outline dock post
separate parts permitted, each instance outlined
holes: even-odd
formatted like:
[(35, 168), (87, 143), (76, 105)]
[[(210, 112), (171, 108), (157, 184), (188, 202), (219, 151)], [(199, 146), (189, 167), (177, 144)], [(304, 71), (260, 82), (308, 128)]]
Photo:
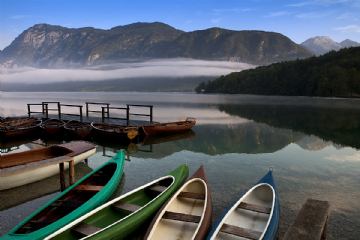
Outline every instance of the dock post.
[(60, 104), (60, 102), (57, 103), (58, 111), (58, 118), (60, 121), (61, 117)]
[(111, 104), (107, 103), (107, 118), (110, 118), (110, 112), (109, 114), (110, 109), (109, 106)]
[(27, 104), (28, 114), (29, 119), (31, 116), (31, 111), (30, 104)]
[(301, 209), (295, 221), (291, 227), (287, 231), (283, 239), (284, 240), (326, 240), (326, 234), (327, 222), (330, 210), (330, 205), (328, 201), (323, 201), (311, 199), (308, 199)]
[(58, 113), (59, 115), (59, 119), (60, 121), (62, 117), (61, 116), (61, 104), (59, 103)]
[(69, 162), (69, 184), (71, 185), (75, 183), (75, 173), (74, 164), (74, 160), (70, 161)]
[(59, 166), (60, 182), (60, 190), (63, 191), (64, 191), (66, 187), (65, 180), (65, 171), (64, 164), (62, 161), (60, 164), (59, 162)]
[(102, 107), (102, 123), (106, 122), (105, 121), (105, 107)]
[(130, 106), (127, 104), (126, 112), (127, 126), (129, 126), (130, 120), (129, 118), (130, 114)]
[(78, 107), (80, 108), (80, 122), (83, 122), (83, 113), (82, 108), (83, 106)]
[(84, 103), (86, 104), (86, 117), (88, 118), (89, 117), (88, 112), (89, 111), (88, 106), (88, 102)]
[(153, 107), (151, 104), (150, 109), (150, 124), (152, 124), (153, 120)]
[(45, 116), (47, 120), (48, 118), (48, 104), (45, 104)]

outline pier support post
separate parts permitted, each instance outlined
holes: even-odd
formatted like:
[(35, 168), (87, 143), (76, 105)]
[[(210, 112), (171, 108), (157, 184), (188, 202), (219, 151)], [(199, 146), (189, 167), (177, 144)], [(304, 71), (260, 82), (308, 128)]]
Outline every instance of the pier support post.
[(330, 206), (328, 201), (323, 201), (311, 199), (308, 199), (301, 209), (294, 223), (287, 231), (285, 235), (283, 240), (326, 240), (326, 230), (328, 217), (330, 210)]
[(71, 185), (75, 183), (75, 171), (74, 164), (74, 160), (70, 161), (69, 162), (69, 184)]
[(63, 191), (64, 191), (66, 187), (65, 180), (65, 171), (64, 164), (62, 161), (60, 164), (59, 162), (59, 166), (60, 182), (60, 190)]

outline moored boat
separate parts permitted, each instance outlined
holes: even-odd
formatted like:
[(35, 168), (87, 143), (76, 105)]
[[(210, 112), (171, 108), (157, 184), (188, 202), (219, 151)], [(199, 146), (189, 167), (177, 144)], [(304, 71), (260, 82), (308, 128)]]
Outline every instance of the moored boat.
[(41, 127), (48, 138), (49, 137), (61, 137), (63, 133), (65, 122), (61, 120), (57, 119), (49, 119), (43, 122), (42, 121)]
[(59, 172), (59, 168), (57, 164), (42, 166), (37, 165), (36, 163), (45, 160), (49, 160), (61, 157), (73, 158), (75, 164), (93, 155), (96, 151), (96, 147), (94, 144), (82, 141), (75, 141), (69, 143), (61, 144), (43, 148), (30, 150), (16, 153), (10, 153), (1, 156), (0, 165), (0, 190), (8, 189), (44, 179), (45, 178), (56, 174)]
[(71, 120), (64, 125), (65, 132), (70, 138), (75, 139), (87, 139), (90, 135), (92, 130), (92, 126), (88, 123), (86, 123), (74, 120)]
[(145, 239), (150, 240), (163, 239), (172, 240), (170, 239), (185, 240), (190, 239), (201, 240), (205, 238), (211, 224), (212, 212), (211, 198), (209, 189), (203, 166), (202, 165), (186, 183), (179, 189), (159, 212), (152, 222), (146, 234)]
[(213, 231), (209, 234), (208, 238), (212, 240), (217, 239), (231, 240), (238, 239), (247, 239), (270, 240), (276, 239), (276, 236), (279, 223), (280, 211), (279, 201), (275, 183), (272, 175), (272, 171), (269, 171), (259, 182), (244, 194), (229, 210), (213, 229)]
[(185, 121), (181, 121), (164, 123), (157, 123), (149, 125), (146, 125), (142, 126), (142, 131), (145, 135), (149, 136), (154, 135), (168, 134), (177, 133), (189, 130), (196, 124), (196, 120), (195, 118), (191, 118), (187, 117)]
[(25, 136), (28, 137), (37, 133), (38, 133), (42, 121), (34, 118), (19, 118), (15, 117), (17, 118), (5, 118), (0, 124), (0, 138), (1, 138), (7, 141), (10, 139), (12, 139)]
[(115, 124), (101, 123), (96, 123), (92, 122), (91, 125), (93, 129), (92, 130), (92, 135), (96, 138), (110, 140), (121, 141), (128, 142), (134, 139), (138, 136), (138, 127), (130, 126), (124, 126)]
[(104, 202), (114, 193), (122, 177), (124, 161), (124, 152), (120, 151), (114, 158), (109, 161), (85, 176), (64, 191), (59, 194), (52, 200), (37, 210), (19, 224), (8, 233), (1, 238), (3, 239), (24, 239), (33, 240), (42, 239), (59, 229), (77, 219)]
[(154, 214), (172, 195), (182, 184), (188, 176), (188, 166), (182, 165), (167, 175), (137, 188), (119, 197), (112, 200), (92, 211), (47, 237), (46, 239), (80, 239), (84, 238), (99, 239), (125, 239)]

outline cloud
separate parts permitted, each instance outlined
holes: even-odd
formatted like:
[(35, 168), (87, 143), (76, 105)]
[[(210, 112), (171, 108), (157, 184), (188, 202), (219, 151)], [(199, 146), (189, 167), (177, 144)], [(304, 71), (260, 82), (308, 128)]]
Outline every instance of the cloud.
[(334, 29), (337, 31), (339, 31), (345, 33), (360, 33), (360, 25), (358, 25), (352, 24), (354, 25), (349, 25), (341, 27), (338, 27)]
[(296, 18), (307, 19), (311, 19), (322, 18), (330, 15), (333, 14), (333, 11), (322, 12), (316, 11), (312, 11), (314, 12), (310, 12), (300, 13), (294, 16), (298, 17)]
[(230, 13), (236, 13), (245, 12), (249, 12), (255, 10), (252, 8), (220, 8), (216, 9), (212, 9), (212, 10), (215, 14)]
[(291, 13), (287, 11), (278, 11), (276, 12), (272, 12), (267, 15), (263, 16), (265, 17), (269, 17), (269, 18), (273, 17), (277, 17), (284, 16), (292, 14)]
[(347, 20), (356, 21), (359, 19), (355, 16), (353, 16), (355, 15), (349, 12), (344, 12), (346, 13), (343, 13), (337, 16), (336, 19), (341, 20)]
[(114, 79), (154, 77), (181, 77), (204, 76), (218, 76), (254, 67), (255, 66), (246, 63), (219, 61), (209, 61), (189, 59), (163, 59), (132, 63), (121, 63), (109, 65), (105, 65), (78, 69), (40, 69), (34, 68), (0, 69), (0, 82), (7, 83), (27, 83), (31, 84), (42, 83), (48, 83), (70, 81), (80, 81), (84, 80), (89, 81), (97, 81)]
[(360, 0), (315, 0), (311, 1), (305, 1), (289, 4), (288, 4), (285, 6), (292, 7), (297, 7), (314, 6), (330, 6), (340, 4), (344, 4), (352, 6), (354, 6), (358, 5), (359, 1)]

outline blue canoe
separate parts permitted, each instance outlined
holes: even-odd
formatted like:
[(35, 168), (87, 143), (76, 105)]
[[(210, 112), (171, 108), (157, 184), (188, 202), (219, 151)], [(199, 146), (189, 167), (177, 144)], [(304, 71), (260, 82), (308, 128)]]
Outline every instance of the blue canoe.
[(272, 175), (272, 171), (270, 171), (262, 178), (237, 201), (214, 226), (207, 239), (220, 239), (224, 240), (231, 239), (242, 239), (271, 240), (276, 239), (276, 236), (279, 223), (280, 213), (280, 205), (276, 186)]

